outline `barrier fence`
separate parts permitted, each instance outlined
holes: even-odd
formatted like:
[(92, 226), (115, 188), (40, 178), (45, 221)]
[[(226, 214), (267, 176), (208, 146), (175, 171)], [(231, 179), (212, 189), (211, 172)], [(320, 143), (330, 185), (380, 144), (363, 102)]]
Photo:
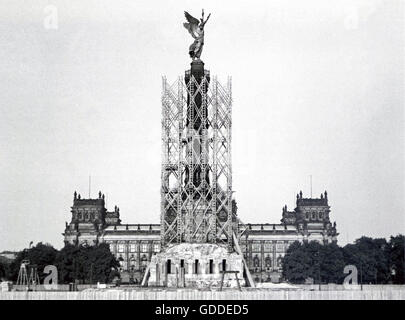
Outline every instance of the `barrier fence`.
[(183, 289), (174, 290), (154, 289), (112, 289), (102, 290), (90, 289), (82, 291), (73, 292), (63, 291), (32, 291), (28, 292), (20, 291), (0, 292), (0, 300), (405, 300), (405, 286), (384, 286), (363, 286), (363, 290), (327, 290), (323, 291), (299, 289), (295, 290), (244, 289), (242, 292), (235, 290), (214, 291)]

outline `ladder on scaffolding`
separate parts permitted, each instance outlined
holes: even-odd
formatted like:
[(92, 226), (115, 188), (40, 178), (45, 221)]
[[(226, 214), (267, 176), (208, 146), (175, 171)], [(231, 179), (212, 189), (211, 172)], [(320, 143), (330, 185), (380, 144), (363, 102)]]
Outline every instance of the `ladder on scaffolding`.
[(21, 263), (17, 280), (16, 285), (26, 286), (27, 290), (29, 290), (31, 285), (34, 289), (38, 284), (39, 286), (40, 282), (36, 264), (30, 264), (30, 262), (28, 259), (24, 259)]

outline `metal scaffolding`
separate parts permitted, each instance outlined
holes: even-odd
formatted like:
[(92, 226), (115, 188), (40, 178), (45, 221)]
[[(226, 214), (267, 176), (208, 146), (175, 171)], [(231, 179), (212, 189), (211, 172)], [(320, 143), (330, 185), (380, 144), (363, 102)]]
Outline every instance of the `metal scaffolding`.
[(205, 70), (201, 79), (197, 79), (187, 70), (185, 78), (179, 77), (171, 86), (163, 76), (162, 109), (162, 144), (161, 193), (161, 241), (162, 247), (183, 242), (226, 244), (229, 252), (233, 251), (233, 233), (240, 235), (239, 219), (234, 215), (232, 199), (231, 131), (232, 125), (232, 106), (231, 81), (229, 77), (226, 86), (221, 85), (216, 77), (210, 78), (209, 71)]

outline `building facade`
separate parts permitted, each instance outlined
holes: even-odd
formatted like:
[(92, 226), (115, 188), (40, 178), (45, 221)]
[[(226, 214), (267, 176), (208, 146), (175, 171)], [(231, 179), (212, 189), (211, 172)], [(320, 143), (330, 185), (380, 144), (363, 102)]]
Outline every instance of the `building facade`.
[[(287, 206), (283, 206), (281, 223), (276, 224), (268, 223), (244, 223), (242, 227), (246, 229), (239, 244), (251, 273), (255, 281), (278, 281), (281, 275), (282, 259), (290, 245), (296, 241), (317, 241), (323, 244), (337, 242), (336, 222), (332, 223), (330, 219), (330, 208), (326, 191), (318, 198), (304, 198), (302, 192), (297, 194), (295, 210), (289, 211)], [(63, 234), (65, 243), (77, 245), (94, 245), (100, 243), (108, 243), (111, 251), (120, 263), (121, 272), (130, 278), (139, 280), (151, 260), (152, 256), (161, 250), (160, 224), (125, 224), (121, 222), (119, 209), (116, 205), (113, 211), (107, 211), (103, 194), (99, 192), (97, 199), (83, 199), (75, 191), (71, 213), (71, 222), (67, 223)]]

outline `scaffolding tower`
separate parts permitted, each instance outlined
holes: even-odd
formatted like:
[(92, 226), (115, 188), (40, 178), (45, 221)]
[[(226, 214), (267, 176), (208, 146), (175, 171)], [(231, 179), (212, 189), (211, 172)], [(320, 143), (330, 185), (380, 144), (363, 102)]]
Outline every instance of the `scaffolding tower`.
[(200, 74), (193, 73), (193, 62), (192, 69), (186, 71), (185, 77), (180, 77), (170, 85), (163, 76), (162, 109), (162, 142), (161, 195), (161, 240), (162, 248), (183, 242), (196, 243), (212, 243), (225, 244), (230, 252), (234, 251), (233, 244), (234, 239), (233, 234), (240, 235), (239, 221), (233, 209), (232, 194), (232, 165), (231, 160), (232, 120), (232, 98), (231, 77), (224, 87), (214, 76), (211, 80), (209, 71), (202, 68)]
[(22, 260), (19, 271), (16, 284), (18, 285), (27, 286), (28, 289), (31, 286), (35, 287), (35, 286), (40, 284), (40, 282), (36, 264), (30, 264), (30, 260), (24, 259), (26, 260)]
[(20, 267), (18, 276), (16, 284), (19, 285), (28, 285), (28, 272), (27, 270), (30, 262), (28, 261), (30, 260), (22, 260)]

